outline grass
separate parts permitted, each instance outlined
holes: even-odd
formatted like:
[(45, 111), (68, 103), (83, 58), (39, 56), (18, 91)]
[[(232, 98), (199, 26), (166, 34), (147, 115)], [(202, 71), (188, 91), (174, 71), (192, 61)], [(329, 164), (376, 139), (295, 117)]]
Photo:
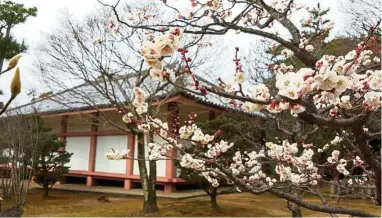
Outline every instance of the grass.
[[(42, 189), (32, 189), (29, 194), (27, 204), (23, 207), (24, 211), (23, 216), (42, 216), (55, 217), (59, 216), (64, 217), (72, 216), (76, 217), (91, 216), (112, 216), (116, 217), (127, 216), (133, 216), (139, 213), (142, 207), (142, 198), (138, 197), (121, 197), (109, 196), (111, 203), (99, 203), (96, 199), (100, 194), (93, 193), (73, 192), (52, 190), (50, 198), (42, 198)], [(286, 207), (286, 202), (273, 196), (268, 194), (258, 195), (254, 195), (247, 193), (236, 193), (234, 194), (219, 196), (218, 201), (221, 209), (217, 211), (210, 208), (209, 197), (199, 197), (181, 200), (163, 199), (158, 200), (160, 211), (154, 214), (150, 214), (150, 216), (222, 216), (226, 217), (241, 216), (290, 216), (290, 212)], [(373, 205), (371, 202), (360, 200), (343, 199), (338, 206), (334, 201), (329, 203), (335, 206), (354, 208), (366, 211), (375, 214), (380, 215), (381, 207)], [(303, 216), (327, 216), (329, 214), (319, 213), (303, 209)], [(9, 207), (12, 203), (8, 201), (3, 201), (3, 208)], [(308, 201), (318, 201), (312, 198)]]

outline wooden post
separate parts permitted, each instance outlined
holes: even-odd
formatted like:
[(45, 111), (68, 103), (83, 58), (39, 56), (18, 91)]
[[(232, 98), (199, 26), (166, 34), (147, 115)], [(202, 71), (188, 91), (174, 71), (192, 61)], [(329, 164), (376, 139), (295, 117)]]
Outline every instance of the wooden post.
[[(134, 159), (135, 140), (135, 135), (132, 133), (128, 133), (128, 143), (127, 147), (129, 150), (129, 159), (126, 160), (126, 174), (130, 176), (133, 175)], [(125, 179), (124, 184), (124, 189), (131, 189), (133, 188), (133, 184), (131, 180), (132, 179)]]
[[(171, 136), (175, 137), (178, 133), (179, 125), (179, 106), (177, 102), (169, 102), (168, 105), (168, 113), (167, 117), (169, 129), (170, 136)], [(166, 160), (166, 178), (168, 179), (168, 183), (166, 184), (165, 185), (164, 191), (167, 192), (172, 192), (176, 191), (176, 189), (175, 184), (172, 183), (172, 179), (177, 177), (176, 176), (176, 168), (173, 163), (172, 159), (171, 161), (171, 156), (175, 158), (177, 154), (175, 149), (171, 149), (173, 150), (168, 151), (167, 155), (170, 159)]]
[[(90, 138), (89, 160), (88, 166), (88, 170), (89, 172), (93, 172), (95, 171), (96, 151), (97, 141), (97, 137), (96, 135), (92, 135)], [(91, 132), (97, 132), (98, 130), (98, 121), (99, 113), (97, 112), (93, 114), (91, 126)], [(88, 176), (87, 179), (87, 187), (90, 187), (95, 185), (95, 181), (93, 177), (92, 176)]]

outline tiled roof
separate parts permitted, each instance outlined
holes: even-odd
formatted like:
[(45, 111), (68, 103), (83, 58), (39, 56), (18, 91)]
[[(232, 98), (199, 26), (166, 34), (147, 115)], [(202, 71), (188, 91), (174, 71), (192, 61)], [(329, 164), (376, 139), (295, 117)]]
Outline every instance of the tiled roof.
[[(107, 108), (112, 106), (109, 100), (96, 89), (101, 89), (106, 90), (106, 87), (101, 81), (93, 85), (86, 83), (63, 91), (18, 107), (9, 109), (8, 112), (18, 111), (25, 114), (36, 112), (43, 114), (51, 114), (86, 110), (99, 108)], [(226, 103), (228, 100), (217, 96), (213, 94), (208, 94), (205, 96), (196, 95), (195, 93), (177, 89), (174, 85), (169, 85), (159, 91), (155, 91), (159, 86), (164, 84), (150, 79), (145, 79), (145, 81), (140, 87), (144, 89), (149, 93), (157, 93), (153, 98), (162, 99), (176, 95), (180, 95), (209, 106), (226, 110), (236, 110)], [(119, 102), (124, 102), (124, 95), (131, 99), (132, 97), (132, 91), (135, 86), (136, 75), (132, 75), (120, 79), (124, 93), (116, 87), (114, 87), (114, 94), (108, 83), (109, 95), (114, 95)], [(209, 82), (202, 78), (198, 78), (202, 85), (205, 84), (211, 85)], [(257, 113), (256, 115), (260, 116), (263, 114)]]

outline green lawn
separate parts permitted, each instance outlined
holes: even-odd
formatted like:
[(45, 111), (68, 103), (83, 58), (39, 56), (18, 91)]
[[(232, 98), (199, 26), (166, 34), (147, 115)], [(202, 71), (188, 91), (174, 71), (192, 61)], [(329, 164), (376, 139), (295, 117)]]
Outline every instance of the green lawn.
[[(42, 189), (32, 189), (27, 203), (23, 208), (24, 212), (23, 216), (87, 216), (133, 216), (138, 215), (142, 205), (140, 197), (116, 197), (110, 196), (111, 203), (100, 203), (95, 199), (101, 194), (89, 193), (71, 192), (52, 190), (52, 197), (45, 199), (42, 196)], [(284, 200), (275, 197), (267, 194), (261, 195), (254, 195), (247, 193), (237, 193), (218, 197), (218, 202), (221, 208), (218, 212), (210, 208), (209, 199), (206, 197), (200, 197), (181, 200), (159, 199), (159, 203), (160, 211), (154, 214), (150, 214), (150, 216), (223, 216), (227, 217), (238, 216), (290, 216)], [(367, 201), (346, 199), (341, 201), (338, 206), (356, 208), (380, 215), (381, 208)], [(303, 216), (329, 216), (326, 214), (313, 212), (307, 210), (303, 210)], [(3, 201), (3, 208), (10, 206), (11, 202)], [(336, 205), (335, 201), (330, 203)]]

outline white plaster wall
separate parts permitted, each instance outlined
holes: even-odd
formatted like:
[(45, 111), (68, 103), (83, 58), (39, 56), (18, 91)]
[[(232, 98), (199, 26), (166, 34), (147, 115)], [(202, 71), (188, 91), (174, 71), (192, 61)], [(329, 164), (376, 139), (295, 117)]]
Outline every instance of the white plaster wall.
[[(134, 160), (133, 170), (133, 174), (135, 175), (139, 175), (139, 170), (138, 161), (136, 160)], [(138, 145), (137, 147), (138, 143), (137, 144), (138, 140), (137, 136), (135, 136), (135, 137), (134, 154), (134, 158), (137, 159), (138, 155)], [(148, 156), (148, 152), (146, 148), (145, 150), (145, 154), (146, 158)], [(149, 168), (148, 166), (149, 162), (147, 160), (146, 163), (147, 169), (149, 172)], [(144, 138), (145, 144), (147, 143), (147, 139), (146, 137)]]
[(68, 163), (68, 166), (70, 166), (70, 170), (82, 170), (87, 171), (88, 169), (88, 165), (90, 146), (90, 137), (67, 137), (66, 140), (67, 142), (65, 150), (69, 152), (74, 154), (71, 156), (70, 163)]
[[(157, 176), (161, 177), (165, 177), (166, 175), (166, 160), (159, 160), (156, 162), (157, 168)], [(157, 142), (162, 143), (165, 141), (162, 138), (156, 135), (154, 135), (154, 141)]]
[[(166, 161), (164, 160), (158, 160), (156, 164), (157, 164), (157, 176), (160, 177), (165, 177), (166, 175)], [(139, 171), (138, 162), (137, 160), (134, 160), (133, 174), (135, 175), (139, 175)], [(136, 158), (138, 157), (137, 138), (136, 136), (135, 138), (134, 157)], [(163, 140), (158, 136), (154, 136), (155, 141), (160, 142)], [(146, 161), (146, 164), (148, 172), (150, 171), (149, 166), (149, 161)], [(148, 150), (146, 145), (145, 150), (145, 156), (148, 157)], [(145, 143), (147, 146), (147, 139), (145, 136)]]
[(97, 138), (96, 155), (95, 166), (95, 170), (96, 172), (119, 173), (125, 174), (126, 172), (126, 160), (109, 160), (105, 158), (105, 152), (109, 152), (112, 147), (115, 150), (124, 151), (128, 146), (128, 138), (125, 134), (125, 136), (98, 136)]

